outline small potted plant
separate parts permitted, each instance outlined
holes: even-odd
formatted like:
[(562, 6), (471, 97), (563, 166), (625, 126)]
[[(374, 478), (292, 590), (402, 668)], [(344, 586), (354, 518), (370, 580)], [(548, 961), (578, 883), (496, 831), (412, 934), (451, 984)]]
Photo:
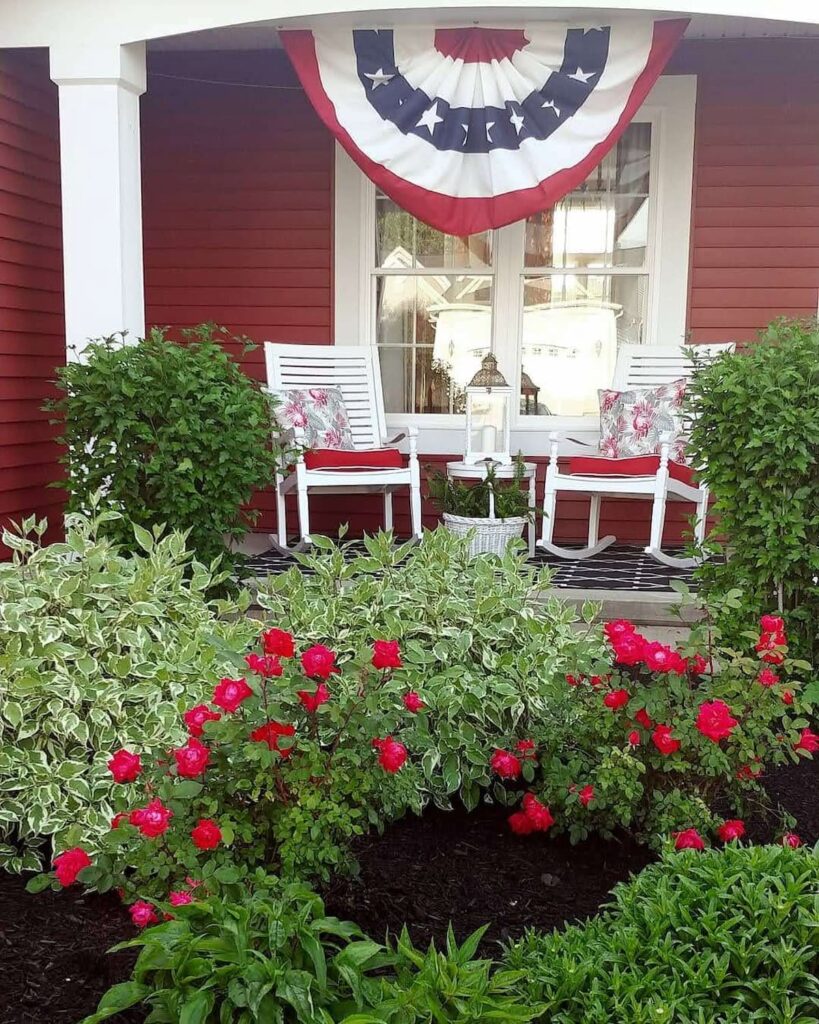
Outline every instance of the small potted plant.
[(442, 516), (444, 527), (459, 536), (470, 535), (469, 554), (473, 555), (484, 553), (503, 554), (510, 540), (521, 537), (525, 525), (530, 521), (532, 514), (527, 490), (520, 488), (524, 478), (524, 464), (519, 456), (515, 461), (514, 477), (500, 482), (496, 476), (494, 464), (488, 460), (485, 479), (474, 482), (449, 479), (444, 473), (430, 472), (428, 479), (429, 497)]

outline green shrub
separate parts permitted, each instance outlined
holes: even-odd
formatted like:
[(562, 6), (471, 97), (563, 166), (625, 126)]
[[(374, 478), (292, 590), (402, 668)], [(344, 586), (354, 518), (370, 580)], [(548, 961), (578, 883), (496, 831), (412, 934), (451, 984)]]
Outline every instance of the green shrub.
[[(137, 742), (142, 749), (159, 750), (181, 733), (179, 713), (203, 694), (208, 681), (231, 665), (230, 652), (243, 650), (253, 630), (241, 616), (229, 622), (221, 616), (236, 610), (231, 604), (209, 600), (206, 594), (222, 577), (190, 559), (183, 536), (175, 532), (159, 539), (136, 527), (136, 538), (144, 552), (126, 556), (99, 534), (118, 517), (109, 510), (89, 519), (76, 514), (66, 517), (66, 542), (40, 547), (37, 541), (8, 533), (2, 539), (14, 552), (13, 562), (0, 565), (0, 866), (14, 870), (38, 868), (44, 837), (53, 837), (58, 846), (70, 845), (80, 835), (109, 828), (112, 782), (105, 766), (105, 754), (119, 745)], [(44, 522), (36, 530), (42, 537)]]
[(819, 1019), (819, 856), (819, 851), (770, 847), (730, 848), (720, 852), (669, 854), (628, 883), (615, 888), (612, 908), (586, 923), (546, 935), (533, 932), (507, 950), (503, 965), (525, 972), (527, 996), (543, 1006), (543, 1024), (745, 1024), (805, 1024)]
[(707, 479), (715, 498), (716, 527), (707, 543), (713, 553), (729, 555), (707, 561), (698, 574), (707, 594), (723, 594), (737, 587), (745, 597), (740, 608), (724, 620), (742, 629), (742, 621), (776, 607), (783, 611), (798, 652), (813, 661), (819, 653), (819, 406), (819, 326), (815, 320), (778, 320), (771, 324), (758, 341), (741, 354), (721, 357), (696, 373), (688, 390), (689, 407), (696, 417), (690, 440), (692, 460), (707, 465)]
[[(299, 559), (309, 571), (308, 575), (294, 568), (265, 582), (257, 597), (271, 624), (290, 630), (303, 643), (326, 643), (343, 658), (352, 657), (362, 646), (379, 637), (400, 641), (403, 663), (400, 680), (407, 690), (418, 691), (428, 706), (408, 744), (420, 756), (425, 787), (439, 806), (447, 807), (456, 793), (470, 809), (477, 805), (482, 790), (494, 786), (488, 759), (494, 746), (523, 737), (565, 687), (565, 673), (578, 663), (603, 666), (606, 652), (595, 629), (575, 630), (576, 613), (558, 600), (544, 597), (551, 573), (528, 566), (523, 556), (510, 550), (501, 558), (469, 558), (467, 542), (442, 529), (425, 534), (423, 543), (393, 550), (389, 534), (366, 539), (367, 555), (347, 561), (341, 548), (318, 537), (319, 552)], [(494, 798), (506, 800), (505, 788), (495, 780)], [(585, 608), (586, 618), (593, 617), (594, 607)]]
[[(227, 1021), (239, 1024), (323, 1024), (352, 1019), (355, 1013), (378, 1000), (381, 986), (370, 974), (385, 961), (383, 947), (367, 939), (356, 925), (326, 916), (320, 898), (300, 885), (283, 886), (274, 878), (259, 882), (253, 892), (237, 896), (236, 900), (209, 899), (180, 906), (164, 905), (174, 919), (147, 929), (142, 935), (115, 948), (140, 948), (132, 981), (112, 987), (101, 1000), (98, 1010), (82, 1024), (97, 1024), (140, 1002), (151, 1008), (151, 1020), (180, 1024)], [(373, 1019), (362, 1015), (359, 1022)]]
[(521, 456), (515, 460), (514, 476), (508, 480), (498, 480), (492, 463), (488, 465), (485, 479), (470, 483), (451, 479), (444, 473), (433, 470), (427, 474), (429, 496), (438, 512), (473, 518), (489, 517), (491, 496), (495, 518), (523, 517), (530, 519), (533, 513), (529, 506), (528, 488), (523, 490), (525, 466)]
[(104, 523), (105, 532), (125, 547), (133, 547), (132, 522), (149, 529), (160, 523), (189, 532), (189, 543), (199, 559), (208, 562), (225, 552), (224, 536), (243, 536), (253, 515), (246, 507), (254, 491), (271, 483), (278, 452), (272, 445), (272, 401), (219, 344), (228, 332), (209, 323), (182, 332), (184, 344), (172, 343), (159, 328), (135, 344), (126, 344), (123, 335), (100, 340), (87, 347), (82, 362), (70, 362), (58, 371), (57, 385), (65, 395), (50, 406), (64, 426), (65, 463), (70, 511), (89, 512), (91, 496), (102, 488), (105, 508), (122, 514)]

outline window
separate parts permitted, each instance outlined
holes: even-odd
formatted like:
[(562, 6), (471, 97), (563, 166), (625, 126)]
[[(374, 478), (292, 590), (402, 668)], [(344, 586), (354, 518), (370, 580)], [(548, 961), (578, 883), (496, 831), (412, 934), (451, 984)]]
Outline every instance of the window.
[(444, 235), (412, 217), (374, 187), (342, 152), (337, 162), (336, 233), (336, 337), (378, 346), (387, 414), (398, 423), (416, 416), (419, 426), (440, 431), (461, 429), (465, 387), (487, 351), (493, 350), (507, 379), (517, 381), (519, 406), (515, 429), (520, 432), (572, 423), (593, 427), (597, 419), (597, 389), (609, 386), (621, 344), (673, 344), (684, 339), (693, 146), (694, 79), (682, 76), (658, 81), (650, 99), (614, 147), (581, 186), (556, 205), (516, 224), (464, 238)]

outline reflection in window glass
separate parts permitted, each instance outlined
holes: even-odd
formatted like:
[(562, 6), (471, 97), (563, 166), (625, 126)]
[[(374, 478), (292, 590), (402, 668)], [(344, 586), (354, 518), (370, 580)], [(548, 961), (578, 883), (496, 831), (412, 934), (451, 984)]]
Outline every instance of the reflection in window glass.
[(632, 123), (616, 146), (580, 186), (554, 207), (531, 216), (526, 222), (525, 267), (596, 268), (613, 266), (644, 267), (648, 234), (648, 213), (651, 125), (647, 123)]
[(598, 412), (597, 390), (611, 385), (618, 347), (622, 344), (639, 344), (643, 340), (647, 278), (643, 275), (588, 275), (560, 274), (525, 279), (524, 287), (520, 408), (523, 415), (589, 415)]
[(488, 231), (465, 237), (446, 235), (425, 224), (403, 210), (389, 198), (379, 192), (376, 197), (376, 256), (377, 266), (385, 269), (398, 268), (445, 268), (462, 269), (490, 267), (492, 260), (492, 233)]
[(464, 388), (481, 364), (480, 360), (490, 348), (492, 305), (492, 278), (486, 275), (391, 275), (376, 278), (377, 334), (386, 411), (414, 413), (459, 413), (464, 411)]

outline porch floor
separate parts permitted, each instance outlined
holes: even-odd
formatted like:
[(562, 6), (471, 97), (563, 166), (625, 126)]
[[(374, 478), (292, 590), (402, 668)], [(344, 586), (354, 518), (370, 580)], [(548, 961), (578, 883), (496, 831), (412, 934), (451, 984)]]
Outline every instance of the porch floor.
[[(670, 584), (675, 579), (683, 580), (693, 589), (693, 570), (668, 567), (657, 562), (644, 552), (643, 548), (634, 546), (614, 546), (594, 557), (581, 561), (572, 561), (556, 558), (543, 552), (536, 552), (531, 564), (547, 566), (555, 571), (551, 588), (562, 591), (585, 592), (592, 599), (603, 597), (593, 592), (623, 592), (635, 595), (662, 595), (669, 597), (674, 594)], [(250, 575), (257, 579), (280, 573), (297, 563), (291, 555), (284, 555), (273, 549), (251, 554), (247, 569)], [(366, 552), (361, 541), (352, 541), (350, 550), (354, 554)]]

